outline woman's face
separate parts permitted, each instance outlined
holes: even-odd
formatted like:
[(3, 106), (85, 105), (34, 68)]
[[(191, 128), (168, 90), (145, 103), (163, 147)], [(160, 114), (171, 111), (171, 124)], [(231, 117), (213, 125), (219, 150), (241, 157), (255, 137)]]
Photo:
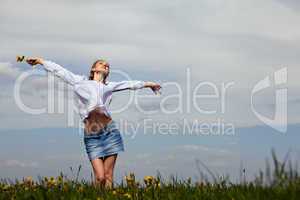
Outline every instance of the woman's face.
[(102, 77), (107, 76), (109, 73), (110, 67), (108, 63), (106, 62), (98, 62), (93, 70), (94, 76), (94, 80), (98, 81), (102, 80)]

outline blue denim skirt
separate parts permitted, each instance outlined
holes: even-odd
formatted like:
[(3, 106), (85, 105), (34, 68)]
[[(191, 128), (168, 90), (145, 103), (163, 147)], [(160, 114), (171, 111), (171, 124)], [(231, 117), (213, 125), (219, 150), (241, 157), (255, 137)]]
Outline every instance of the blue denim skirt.
[(124, 151), (124, 146), (122, 137), (119, 130), (118, 129), (114, 120), (111, 120), (108, 124), (97, 133), (89, 134), (84, 133), (84, 141), (86, 152), (90, 161), (97, 158), (115, 154), (119, 152)]

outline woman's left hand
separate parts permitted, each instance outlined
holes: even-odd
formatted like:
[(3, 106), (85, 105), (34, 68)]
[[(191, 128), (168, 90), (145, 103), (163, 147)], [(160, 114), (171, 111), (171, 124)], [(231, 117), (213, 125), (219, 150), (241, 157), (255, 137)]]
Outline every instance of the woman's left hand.
[(158, 83), (150, 82), (146, 82), (145, 88), (146, 87), (150, 87), (155, 94), (161, 94), (161, 92), (159, 91), (161, 88), (161, 87)]

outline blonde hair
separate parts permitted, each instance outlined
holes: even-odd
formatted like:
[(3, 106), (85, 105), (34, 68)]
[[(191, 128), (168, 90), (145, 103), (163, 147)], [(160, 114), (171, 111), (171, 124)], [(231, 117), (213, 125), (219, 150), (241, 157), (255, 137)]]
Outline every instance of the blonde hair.
[[(95, 69), (98, 62), (99, 63), (105, 63), (103, 62), (109, 63), (105, 60), (103, 59), (99, 59), (95, 61), (92, 66), (90, 70), (89, 80), (94, 80), (94, 76), (93, 69)], [(109, 73), (104, 77), (103, 82), (105, 84), (106, 84), (106, 80), (109, 74)]]

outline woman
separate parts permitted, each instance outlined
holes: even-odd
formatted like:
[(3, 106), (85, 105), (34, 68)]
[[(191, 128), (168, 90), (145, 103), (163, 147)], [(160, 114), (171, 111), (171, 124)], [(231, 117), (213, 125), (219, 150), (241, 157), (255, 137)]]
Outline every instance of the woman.
[(87, 154), (93, 169), (95, 179), (95, 183), (109, 188), (113, 187), (113, 173), (118, 153), (119, 152), (124, 150), (123, 140), (118, 129), (117, 128), (114, 120), (112, 120), (110, 112), (107, 108), (110, 103), (112, 94), (114, 92), (127, 89), (132, 89), (151, 88), (154, 93), (157, 93), (161, 87), (159, 84), (152, 82), (136, 81), (138, 80), (115, 82), (108, 82), (107, 80), (110, 70), (109, 63), (102, 59), (96, 60), (91, 67), (89, 78), (85, 76), (74, 74), (61, 66), (51, 61), (36, 57), (30, 57), (26, 59), (27, 63), (33, 66), (38, 64), (42, 65), (45, 70), (59, 77), (69, 84), (72, 85), (78, 101), (79, 114), (82, 120), (85, 124), (84, 135), (84, 142)]

